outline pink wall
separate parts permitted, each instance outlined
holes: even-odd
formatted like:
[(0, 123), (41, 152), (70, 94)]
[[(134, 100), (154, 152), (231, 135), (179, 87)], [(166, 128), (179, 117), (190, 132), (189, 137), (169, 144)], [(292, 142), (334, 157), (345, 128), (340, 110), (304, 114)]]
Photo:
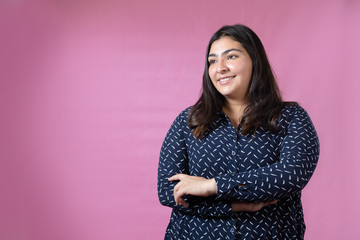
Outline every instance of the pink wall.
[(306, 239), (360, 239), (360, 158), (359, 154), (360, 118), (359, 76), (360, 36), (360, 2), (355, 0), (305, 1), (278, 0), (274, 1), (247, 0), (219, 1), (171, 1), (124, 0), (120, 1), (40, 1), (6, 0), (0, 2), (0, 137), (0, 240), (83, 240), (162, 239), (171, 210), (158, 204), (156, 189), (157, 165), (161, 143), (172, 121), (180, 111), (194, 102), (199, 94), (206, 44), (212, 33), (224, 24), (244, 23), (254, 29), (262, 39), (276, 73), (285, 99), (300, 102), (309, 112), (319, 133), (321, 144), (321, 158), (315, 174), (303, 193), (303, 199), (307, 228)]

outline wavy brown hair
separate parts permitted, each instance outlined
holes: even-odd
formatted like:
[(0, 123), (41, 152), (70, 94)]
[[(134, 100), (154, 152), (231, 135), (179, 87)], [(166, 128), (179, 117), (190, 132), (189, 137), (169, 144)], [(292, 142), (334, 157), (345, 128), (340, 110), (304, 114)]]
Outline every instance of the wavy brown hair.
[(205, 68), (203, 76), (202, 92), (200, 97), (190, 111), (188, 123), (193, 135), (197, 138), (202, 138), (211, 127), (217, 112), (221, 111), (226, 102), (225, 97), (218, 92), (211, 81), (208, 71), (209, 66), (208, 55), (213, 42), (225, 36), (241, 43), (248, 53), (252, 61), (252, 74), (249, 86), (246, 93), (246, 98), (247, 106), (244, 111), (240, 124), (242, 128), (241, 134), (245, 135), (251, 132), (255, 132), (258, 127), (262, 127), (268, 130), (277, 132), (279, 128), (276, 123), (280, 116), (282, 108), (286, 105), (297, 105), (293, 102), (283, 102), (281, 96), (280, 91), (275, 79), (272, 69), (270, 65), (263, 45), (258, 36), (249, 28), (243, 25), (234, 25), (232, 26), (224, 26), (217, 31), (211, 38), (207, 47), (206, 56)]

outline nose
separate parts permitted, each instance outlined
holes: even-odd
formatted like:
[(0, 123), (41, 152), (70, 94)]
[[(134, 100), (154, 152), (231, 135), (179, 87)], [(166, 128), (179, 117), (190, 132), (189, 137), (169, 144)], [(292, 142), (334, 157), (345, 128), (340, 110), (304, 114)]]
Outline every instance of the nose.
[(223, 61), (225, 60), (219, 60), (218, 63), (216, 71), (217, 69), (217, 73), (225, 73), (228, 69), (228, 68), (225, 62)]

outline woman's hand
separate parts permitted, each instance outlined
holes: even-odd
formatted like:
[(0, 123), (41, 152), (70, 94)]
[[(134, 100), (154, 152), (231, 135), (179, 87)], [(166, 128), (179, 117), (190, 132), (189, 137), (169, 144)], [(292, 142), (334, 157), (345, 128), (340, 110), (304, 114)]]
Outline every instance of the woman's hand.
[(192, 176), (185, 174), (177, 174), (167, 179), (170, 181), (179, 181), (174, 188), (174, 197), (176, 204), (179, 204), (187, 208), (188, 205), (183, 198), (184, 195), (190, 195), (204, 197), (212, 196), (217, 194), (217, 187), (215, 179), (207, 179), (202, 177)]
[(272, 200), (274, 201), (262, 202), (253, 203), (245, 202), (239, 202), (241, 201), (233, 202), (232, 205), (232, 211), (235, 212), (247, 211), (248, 212), (254, 212), (258, 211), (264, 207), (272, 204), (276, 204), (278, 200)]

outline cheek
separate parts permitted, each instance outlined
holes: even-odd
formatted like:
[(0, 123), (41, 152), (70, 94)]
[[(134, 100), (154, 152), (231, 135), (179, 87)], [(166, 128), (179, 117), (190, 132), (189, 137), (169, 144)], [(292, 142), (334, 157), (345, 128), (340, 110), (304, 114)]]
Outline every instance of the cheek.
[(253, 66), (251, 60), (249, 60), (245, 65), (246, 72), (247, 71), (250, 75), (251, 77), (252, 74), (252, 70)]
[(246, 64), (244, 62), (240, 61), (230, 64), (227, 65), (227, 66), (231, 72), (239, 73), (244, 72), (244, 71), (246, 68)]
[(250, 64), (247, 66), (247, 70), (249, 78), (251, 78), (252, 74), (252, 64)]
[(214, 67), (211, 67), (211, 65), (208, 69), (208, 73), (211, 80), (213, 81), (213, 80), (215, 76), (215, 72)]
[(240, 63), (242, 64), (233, 65), (229, 65), (229, 68), (231, 72), (241, 74), (245, 76), (251, 75), (249, 76), (251, 76), (252, 69), (252, 65), (247, 63)]

